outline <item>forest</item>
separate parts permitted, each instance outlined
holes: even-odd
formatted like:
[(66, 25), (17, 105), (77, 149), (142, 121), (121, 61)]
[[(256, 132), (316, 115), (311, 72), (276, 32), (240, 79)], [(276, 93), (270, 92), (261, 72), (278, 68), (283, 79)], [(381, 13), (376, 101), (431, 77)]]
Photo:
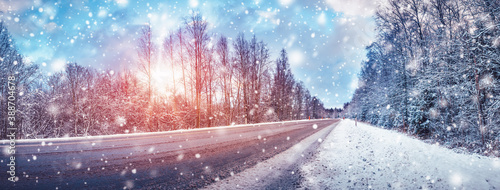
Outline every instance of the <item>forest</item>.
[(367, 59), (362, 64), (358, 88), (354, 94), (351, 102), (345, 105), (344, 113), (351, 117), (385, 128), (394, 129), (453, 148), (457, 148), (486, 155), (500, 156), (500, 2), (493, 0), (432, 0), (428, 1), (408, 0), (389, 0), (386, 4), (379, 7), (376, 12), (377, 40), (367, 47)]
[[(311, 95), (302, 82), (295, 79), (291, 71), (286, 50), (282, 49), (276, 59), (271, 58), (267, 44), (253, 36), (248, 40), (241, 32), (233, 39), (210, 31), (206, 20), (198, 13), (194, 13), (189, 17), (185, 17), (183, 26), (174, 31), (170, 31), (161, 44), (156, 42), (150, 25), (146, 24), (137, 32), (136, 49), (138, 59), (132, 64), (131, 69), (115, 70), (99, 70), (81, 63), (67, 62), (63, 71), (47, 75), (42, 74), (37, 63), (28, 62), (18, 50), (4, 23), (0, 22), (0, 112), (1, 138), (6, 139), (8, 123), (7, 114), (8, 77), (14, 75), (16, 79), (16, 116), (17, 138), (27, 139), (38, 138), (87, 136), (128, 133), (162, 131), (265, 122), (307, 119), (317, 119), (338, 116), (340, 109), (325, 109), (322, 102), (316, 97)], [(173, 81), (166, 83), (158, 80), (154, 75), (161, 71), (159, 66), (168, 67)]]

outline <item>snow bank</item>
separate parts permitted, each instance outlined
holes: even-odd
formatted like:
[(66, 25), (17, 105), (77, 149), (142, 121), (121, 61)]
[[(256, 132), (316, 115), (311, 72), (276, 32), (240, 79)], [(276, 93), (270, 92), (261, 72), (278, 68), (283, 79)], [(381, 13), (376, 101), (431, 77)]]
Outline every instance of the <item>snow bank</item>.
[[(93, 140), (98, 139), (117, 138), (130, 137), (146, 135), (166, 134), (170, 134), (179, 132), (190, 131), (201, 131), (219, 129), (231, 128), (240, 127), (246, 127), (250, 126), (257, 127), (265, 125), (292, 123), (306, 122), (310, 121), (319, 120), (323, 119), (317, 119), (309, 120), (305, 119), (303, 120), (284, 121), (274, 122), (269, 122), (250, 124), (241, 124), (225, 126), (208, 127), (188, 129), (181, 129), (168, 131), (154, 132), (138, 132), (122, 134), (102, 135), (94, 136), (72, 137), (67, 136), (63, 137), (55, 138), (51, 138), (29, 139), (15, 139), (16, 143), (24, 143), (47, 142), (55, 142), (59, 141), (78, 140)], [(0, 140), (0, 144), (4, 145), (9, 143), (11, 141), (7, 139), (8, 140)]]
[(374, 127), (360, 122), (356, 128), (354, 121), (344, 120), (332, 131), (320, 146), (319, 151), (312, 160), (302, 166), (301, 171), (303, 176), (302, 187), (312, 189), (344, 189), (348, 188), (361, 189), (373, 188), (378, 189), (428, 189), (432, 188), (443, 189), (495, 189), (500, 188), (500, 159), (475, 155), (457, 154), (451, 150), (435, 145), (431, 145), (395, 132)]

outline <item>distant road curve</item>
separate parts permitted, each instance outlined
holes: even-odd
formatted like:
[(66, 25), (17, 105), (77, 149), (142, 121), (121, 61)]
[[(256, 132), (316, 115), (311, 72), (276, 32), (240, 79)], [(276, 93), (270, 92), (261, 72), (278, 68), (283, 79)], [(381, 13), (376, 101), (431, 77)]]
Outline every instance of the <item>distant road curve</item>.
[(337, 118), (323, 120), (307, 120), (245, 125), (228, 127), (219, 127), (191, 130), (151, 133), (77, 138), (18, 141), (16, 145), (16, 170), (19, 181), (15, 183), (8, 181), (7, 164), (9, 158), (5, 150), (8, 146), (8, 141), (1, 141), (0, 169), (5, 170), (0, 172), (0, 189), (140, 189), (187, 189), (200, 188), (209, 184), (240, 172), (289, 148), (303, 139), (328, 126), (337, 122)]

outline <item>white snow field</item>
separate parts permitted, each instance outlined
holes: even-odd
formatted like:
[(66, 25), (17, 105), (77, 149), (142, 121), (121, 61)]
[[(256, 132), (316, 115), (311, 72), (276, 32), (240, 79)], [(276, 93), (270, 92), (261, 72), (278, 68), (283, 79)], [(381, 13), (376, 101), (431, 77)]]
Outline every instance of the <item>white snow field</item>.
[(400, 133), (375, 127), (358, 122), (357, 127), (353, 120), (344, 120), (332, 131), (320, 146), (314, 157), (302, 166), (300, 170), (303, 178), (301, 187), (309, 189), (438, 189), (500, 189), (500, 159), (474, 155), (458, 154), (451, 150), (437, 145), (428, 144)]

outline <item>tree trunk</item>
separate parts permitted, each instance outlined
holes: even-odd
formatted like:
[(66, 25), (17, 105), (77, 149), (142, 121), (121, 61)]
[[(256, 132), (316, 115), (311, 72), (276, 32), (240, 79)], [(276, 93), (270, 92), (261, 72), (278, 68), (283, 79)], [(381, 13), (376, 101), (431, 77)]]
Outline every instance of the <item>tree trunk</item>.
[[(476, 93), (477, 104), (478, 120), (478, 124), (481, 135), (481, 139), (483, 146), (485, 145), (484, 138), (484, 131), (485, 129), (483, 125), (484, 124), (483, 121), (482, 105), (483, 103), (481, 99), (481, 95), (482, 91), (480, 87), (479, 80), (479, 75), (477, 69), (475, 69), (474, 71), (475, 77), (475, 84), (477, 95)], [(475, 56), (474, 58), (474, 63), (476, 67), (477, 68), (477, 64)]]
[(182, 33), (182, 29), (180, 29), (178, 30), (178, 34), (180, 49), (180, 55), (182, 70), (183, 83), (184, 89), (184, 100), (187, 105), (187, 88), (186, 84), (185, 69), (184, 59), (183, 52), (183, 42)]

